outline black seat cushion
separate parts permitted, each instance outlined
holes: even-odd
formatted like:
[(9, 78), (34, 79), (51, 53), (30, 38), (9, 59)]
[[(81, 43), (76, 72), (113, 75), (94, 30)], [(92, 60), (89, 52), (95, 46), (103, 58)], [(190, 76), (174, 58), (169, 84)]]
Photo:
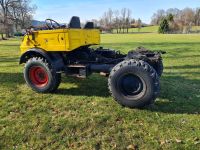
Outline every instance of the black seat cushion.
[(80, 29), (81, 27), (80, 18), (76, 16), (73, 16), (71, 19), (70, 23), (69, 24), (69, 28), (75, 28)]
[(84, 28), (87, 29), (94, 29), (94, 23), (92, 22), (88, 22), (86, 23)]

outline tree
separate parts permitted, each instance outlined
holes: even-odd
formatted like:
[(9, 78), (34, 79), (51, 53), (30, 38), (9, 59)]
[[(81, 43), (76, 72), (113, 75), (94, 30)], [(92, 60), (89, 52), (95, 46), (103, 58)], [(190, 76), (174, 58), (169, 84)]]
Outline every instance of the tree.
[(165, 13), (166, 13), (166, 16), (173, 15), (175, 18), (178, 17), (181, 12), (179, 9), (175, 8), (169, 8), (171, 9), (167, 9)]
[(94, 19), (90, 20), (94, 23), (94, 27), (97, 28), (99, 28), (100, 25), (98, 20)]
[(142, 26), (142, 22), (140, 18), (137, 20), (137, 24), (138, 32), (140, 32)]
[(122, 25), (121, 23), (122, 27), (121, 26), (122, 29), (124, 34), (125, 31), (126, 19), (126, 8), (123, 8), (121, 11), (121, 18), (122, 16), (121, 21)]
[(100, 24), (103, 29), (107, 31), (112, 32), (113, 28), (113, 11), (114, 10), (110, 9), (106, 12), (105, 12), (100, 20)]
[(193, 25), (200, 25), (200, 10), (198, 7), (196, 10), (191, 8), (186, 8), (182, 10), (180, 10), (176, 8), (171, 8), (167, 10), (159, 10), (155, 13), (154, 14), (152, 18), (152, 24), (157, 25), (160, 19), (161, 20), (163, 21), (163, 18), (167, 19), (168, 22), (170, 27), (170, 32), (177, 32), (188, 33), (190, 32)]
[(162, 20), (159, 27), (159, 31), (157, 32), (164, 34), (169, 32), (169, 24), (167, 19), (165, 18), (163, 19)]
[(115, 10), (114, 13), (114, 27), (117, 31), (117, 33), (119, 33), (120, 23), (120, 15), (119, 17), (120, 14), (118, 10)]
[(154, 25), (159, 25), (162, 20), (162, 19), (166, 17), (166, 13), (165, 10), (161, 9), (162, 10), (159, 10), (155, 13), (153, 14), (151, 24)]
[(4, 32), (6, 35), (6, 37), (9, 37), (13, 29), (13, 27), (14, 25), (17, 31), (20, 27), (20, 29), (24, 29), (28, 27), (30, 25), (33, 13), (36, 8), (36, 6), (31, 6), (31, 0), (0, 0), (0, 19), (2, 31), (2, 36)]
[(189, 25), (190, 23), (194, 22), (195, 13), (194, 13), (193, 9), (189, 8), (186, 8), (182, 10), (181, 15), (182, 21), (183, 21), (185, 25)]
[(14, 1), (12, 0), (0, 0), (0, 4), (1, 16), (1, 20), (2, 28), (3, 32), (1, 33), (2, 35), (2, 39), (4, 39), (3, 34), (4, 33), (6, 33), (6, 37), (9, 37), (9, 31), (8, 27), (9, 21), (9, 9), (12, 4)]
[(112, 33), (113, 27), (113, 10), (111, 9), (109, 9), (107, 13), (108, 20), (108, 24), (109, 28), (111, 31)]
[(131, 10), (126, 8), (123, 8), (121, 11), (121, 22), (120, 20), (121, 24), (120, 22), (121, 27), (119, 28), (121, 28), (120, 31), (122, 28), (124, 34), (125, 32), (125, 28), (127, 33), (128, 33), (128, 29), (131, 27)]
[(118, 10), (114, 10), (110, 9), (106, 12), (104, 13), (99, 22), (100, 22), (100, 25), (103, 30), (110, 31), (110, 32), (114, 30), (112, 29), (116, 29), (117, 33), (121, 33), (121, 30), (124, 34), (126, 30), (127, 34), (128, 32), (128, 31), (131, 26), (131, 19), (132, 21), (131, 14), (131, 10), (126, 8), (123, 8), (121, 11), (121, 12)]
[(127, 34), (129, 31), (130, 26), (131, 28), (131, 10), (130, 9), (126, 9), (127, 12), (126, 21), (125, 25), (126, 23)]
[(177, 26), (178, 27), (174, 20), (174, 15), (172, 13), (168, 13), (167, 17), (166, 18), (169, 24), (169, 31), (170, 33), (174, 33), (178, 30)]
[(173, 14), (170, 13), (167, 17), (167, 19), (169, 22), (173, 22), (174, 21), (174, 17)]
[(195, 12), (195, 25), (198, 26), (200, 25), (200, 8), (197, 8)]
[(180, 25), (184, 26), (183, 27), (183, 33), (189, 33), (191, 29), (195, 19), (193, 18), (195, 18), (195, 14), (193, 10), (194, 9), (188, 8), (186, 8), (182, 10), (180, 15), (180, 19), (179, 21)]

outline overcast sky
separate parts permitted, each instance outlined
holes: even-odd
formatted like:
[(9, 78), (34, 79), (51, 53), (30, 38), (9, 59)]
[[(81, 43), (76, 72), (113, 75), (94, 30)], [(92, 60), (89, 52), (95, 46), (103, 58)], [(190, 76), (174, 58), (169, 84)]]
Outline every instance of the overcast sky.
[(46, 19), (47, 18), (51, 18), (58, 21), (63, 23), (67, 23), (70, 20), (71, 16), (79, 16), (83, 22), (87, 20), (95, 19), (99, 19), (105, 11), (109, 9), (110, 8), (115, 10), (116, 9), (127, 8), (131, 9), (132, 13), (132, 17), (136, 19), (141, 18), (143, 22), (148, 23), (150, 23), (152, 15), (155, 12), (159, 9), (177, 8), (182, 9), (186, 7), (197, 8), (195, 7), (200, 7), (200, 0), (33, 0), (32, 3), (37, 5), (38, 9), (34, 15), (34, 19), (42, 21)]

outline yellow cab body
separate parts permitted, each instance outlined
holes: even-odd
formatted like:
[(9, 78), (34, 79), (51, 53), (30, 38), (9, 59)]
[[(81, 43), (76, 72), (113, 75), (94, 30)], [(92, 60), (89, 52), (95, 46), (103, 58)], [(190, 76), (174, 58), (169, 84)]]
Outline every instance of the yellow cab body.
[(57, 29), (53, 30), (49, 30), (33, 31), (33, 33), (25, 36), (22, 43), (20, 47), (21, 53), (22, 54), (23, 54), (30, 49), (35, 48), (39, 48), (45, 50), (43, 51), (52, 52), (69, 52), (74, 50), (80, 47), (85, 46), (96, 45), (100, 44), (100, 31), (97, 29)]

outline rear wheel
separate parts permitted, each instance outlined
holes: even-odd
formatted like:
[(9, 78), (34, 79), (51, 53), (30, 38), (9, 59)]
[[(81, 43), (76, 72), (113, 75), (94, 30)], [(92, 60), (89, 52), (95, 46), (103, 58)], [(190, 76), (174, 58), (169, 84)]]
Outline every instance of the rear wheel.
[(54, 92), (59, 87), (61, 80), (61, 74), (57, 74), (55, 70), (54, 71), (44, 58), (34, 57), (30, 59), (29, 59), (26, 64), (24, 70), (24, 77), (26, 82), (31, 88), (37, 92), (42, 93)]
[(161, 77), (163, 73), (164, 68), (163, 63), (163, 62), (164, 61), (160, 60), (154, 64), (153, 67), (156, 71), (159, 77)]
[(124, 106), (132, 108), (138, 108), (143, 107), (150, 104), (154, 102), (154, 101), (157, 97), (159, 93), (160, 88), (159, 85), (159, 79), (157, 74), (155, 70), (147, 63), (143, 61), (131, 60), (127, 60), (120, 63), (116, 66), (115, 66), (111, 72), (108, 82), (109, 89), (112, 95), (117, 102)]

